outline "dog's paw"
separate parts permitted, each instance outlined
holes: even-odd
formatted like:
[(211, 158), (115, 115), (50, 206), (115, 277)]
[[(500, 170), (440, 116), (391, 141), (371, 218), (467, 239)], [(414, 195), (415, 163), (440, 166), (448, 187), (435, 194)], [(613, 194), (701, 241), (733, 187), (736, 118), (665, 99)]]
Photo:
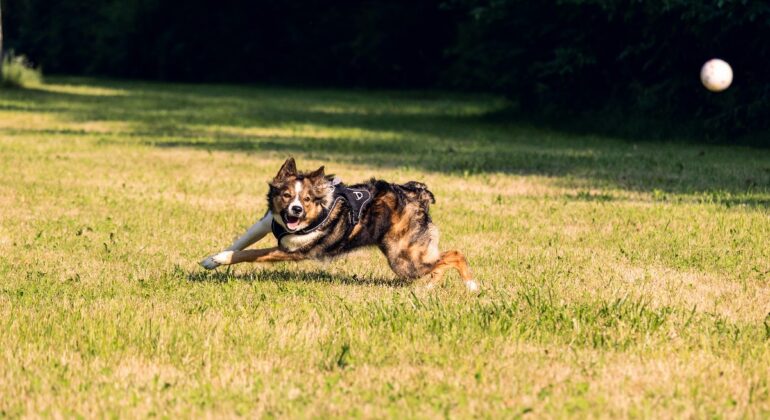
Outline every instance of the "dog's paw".
[(221, 265), (222, 264), (214, 260), (214, 256), (210, 256), (199, 262), (200, 265), (205, 268), (209, 270), (215, 269)]
[(479, 285), (476, 281), (471, 279), (464, 282), (468, 291), (472, 293), (476, 293), (480, 291), (480, 289)]
[(223, 251), (211, 257), (213, 261), (219, 265), (227, 265), (231, 263), (232, 259), (233, 251)]
[(213, 256), (210, 256), (199, 262), (200, 265), (205, 268), (209, 270), (211, 270), (216, 268), (220, 266), (220, 264), (214, 261)]

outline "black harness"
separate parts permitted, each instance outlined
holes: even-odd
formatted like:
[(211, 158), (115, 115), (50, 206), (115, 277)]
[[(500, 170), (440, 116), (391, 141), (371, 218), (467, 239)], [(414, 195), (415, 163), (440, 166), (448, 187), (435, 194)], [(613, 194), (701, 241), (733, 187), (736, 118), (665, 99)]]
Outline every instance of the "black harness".
[(324, 224), (340, 200), (344, 200), (348, 203), (349, 211), (348, 215), (352, 226), (358, 224), (367, 205), (371, 202), (372, 196), (371, 192), (365, 189), (357, 188), (350, 188), (340, 184), (334, 185), (333, 202), (329, 209), (325, 209), (321, 215), (314, 223), (300, 230), (294, 231), (289, 231), (275, 220), (275, 214), (271, 226), (273, 234), (280, 243), (281, 238), (289, 234), (302, 235), (310, 233), (314, 231)]

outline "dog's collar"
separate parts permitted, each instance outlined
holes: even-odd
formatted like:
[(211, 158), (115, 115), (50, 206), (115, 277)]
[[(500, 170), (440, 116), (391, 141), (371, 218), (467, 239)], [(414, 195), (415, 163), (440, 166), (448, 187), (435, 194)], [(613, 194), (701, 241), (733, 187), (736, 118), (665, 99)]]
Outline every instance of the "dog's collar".
[(317, 221), (302, 229), (295, 231), (290, 231), (276, 221), (274, 216), (271, 227), (273, 235), (280, 241), (284, 236), (292, 234), (297, 235), (303, 235), (308, 234), (316, 230), (324, 224), (329, 217), (339, 201), (344, 199), (350, 206), (349, 219), (354, 227), (360, 220), (366, 205), (371, 201), (372, 197), (371, 192), (365, 189), (347, 187), (342, 184), (338, 184), (334, 186), (335, 190), (333, 194), (334, 200), (332, 204), (328, 210), (324, 209), (322, 216), (317, 219)]

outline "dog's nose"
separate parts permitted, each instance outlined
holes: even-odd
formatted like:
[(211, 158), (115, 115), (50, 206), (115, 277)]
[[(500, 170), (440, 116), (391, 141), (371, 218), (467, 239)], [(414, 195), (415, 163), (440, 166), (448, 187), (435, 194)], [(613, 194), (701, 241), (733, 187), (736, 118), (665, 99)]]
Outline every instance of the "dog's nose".
[(302, 213), (303, 209), (301, 206), (292, 206), (291, 209), (293, 213), (298, 214)]

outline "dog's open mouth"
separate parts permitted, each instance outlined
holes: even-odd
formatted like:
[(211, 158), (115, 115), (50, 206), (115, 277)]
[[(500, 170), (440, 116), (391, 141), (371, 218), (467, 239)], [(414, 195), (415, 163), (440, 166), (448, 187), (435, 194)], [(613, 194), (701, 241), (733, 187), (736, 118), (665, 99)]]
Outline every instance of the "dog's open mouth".
[(292, 216), (286, 215), (284, 219), (286, 226), (288, 229), (293, 231), (297, 229), (300, 223), (300, 218)]

